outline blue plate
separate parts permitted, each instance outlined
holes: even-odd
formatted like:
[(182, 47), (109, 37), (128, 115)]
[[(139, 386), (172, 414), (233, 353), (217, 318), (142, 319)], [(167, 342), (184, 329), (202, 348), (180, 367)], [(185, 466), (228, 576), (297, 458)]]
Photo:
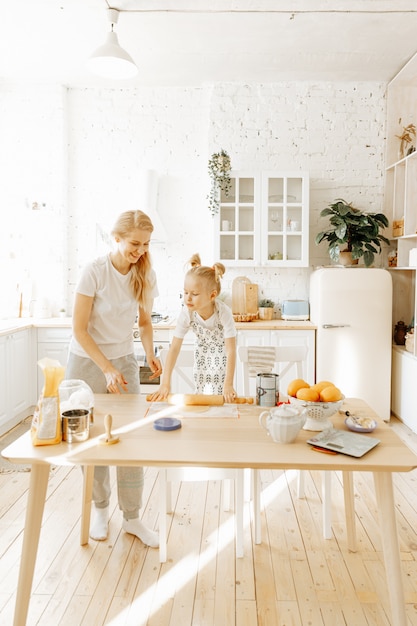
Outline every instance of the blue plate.
[(153, 425), (155, 430), (165, 431), (169, 431), (176, 430), (182, 427), (181, 421), (175, 418), (169, 417), (163, 417), (155, 420)]

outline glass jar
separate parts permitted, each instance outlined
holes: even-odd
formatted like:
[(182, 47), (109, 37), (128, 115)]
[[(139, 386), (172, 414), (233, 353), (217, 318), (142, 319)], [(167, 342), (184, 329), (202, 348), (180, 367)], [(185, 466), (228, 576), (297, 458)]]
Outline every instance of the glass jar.
[(87, 383), (79, 379), (69, 379), (62, 381), (59, 387), (60, 410), (61, 414), (66, 411), (77, 409), (88, 409), (90, 416), (90, 423), (93, 423), (94, 419), (94, 395), (92, 390)]

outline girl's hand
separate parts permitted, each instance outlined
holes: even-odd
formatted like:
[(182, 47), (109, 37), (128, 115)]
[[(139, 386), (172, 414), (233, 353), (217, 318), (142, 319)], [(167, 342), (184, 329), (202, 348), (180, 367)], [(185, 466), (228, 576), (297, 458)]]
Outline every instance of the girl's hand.
[(158, 390), (148, 396), (148, 400), (152, 402), (162, 401), (167, 400), (168, 396), (170, 392), (170, 387), (167, 385), (161, 385)]
[(156, 378), (161, 375), (162, 371), (162, 366), (160, 360), (160, 359), (155, 356), (152, 356), (152, 358), (147, 360), (149, 366), (152, 371), (152, 375), (149, 376), (149, 380), (154, 380), (152, 379)]
[(122, 387), (123, 391), (127, 392), (128, 388), (128, 384), (123, 375), (123, 374), (116, 369), (112, 367), (109, 371), (103, 372), (105, 376), (107, 389), (110, 393), (120, 394), (120, 387)]
[(225, 400), (226, 403), (232, 403), (237, 396), (237, 395), (232, 385), (225, 385), (223, 391), (223, 396)]

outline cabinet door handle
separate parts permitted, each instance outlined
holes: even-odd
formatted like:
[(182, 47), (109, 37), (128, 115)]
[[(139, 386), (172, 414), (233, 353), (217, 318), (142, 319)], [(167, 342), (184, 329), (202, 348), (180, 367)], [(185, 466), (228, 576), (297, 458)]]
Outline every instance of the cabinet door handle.
[(323, 329), (327, 329), (340, 328), (350, 327), (350, 325), (348, 324), (323, 324), (322, 327)]

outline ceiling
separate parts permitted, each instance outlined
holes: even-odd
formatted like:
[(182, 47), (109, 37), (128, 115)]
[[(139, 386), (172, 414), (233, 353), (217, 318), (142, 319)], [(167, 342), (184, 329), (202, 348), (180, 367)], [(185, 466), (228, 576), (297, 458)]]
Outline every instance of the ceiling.
[[(0, 0), (2, 11), (2, 32), (0, 40), (0, 82), (19, 81), (57, 81), (68, 86), (125, 85), (198, 85), (220, 81), (247, 83), (267, 83), (281, 81), (389, 81), (417, 51), (417, 2), (411, 0), (108, 0)], [(139, 68), (139, 76), (134, 80), (110, 82), (93, 77), (84, 67), (85, 60), (99, 46), (103, 44), (109, 27), (106, 10), (109, 6), (121, 10), (116, 29), (120, 44), (135, 60)]]

